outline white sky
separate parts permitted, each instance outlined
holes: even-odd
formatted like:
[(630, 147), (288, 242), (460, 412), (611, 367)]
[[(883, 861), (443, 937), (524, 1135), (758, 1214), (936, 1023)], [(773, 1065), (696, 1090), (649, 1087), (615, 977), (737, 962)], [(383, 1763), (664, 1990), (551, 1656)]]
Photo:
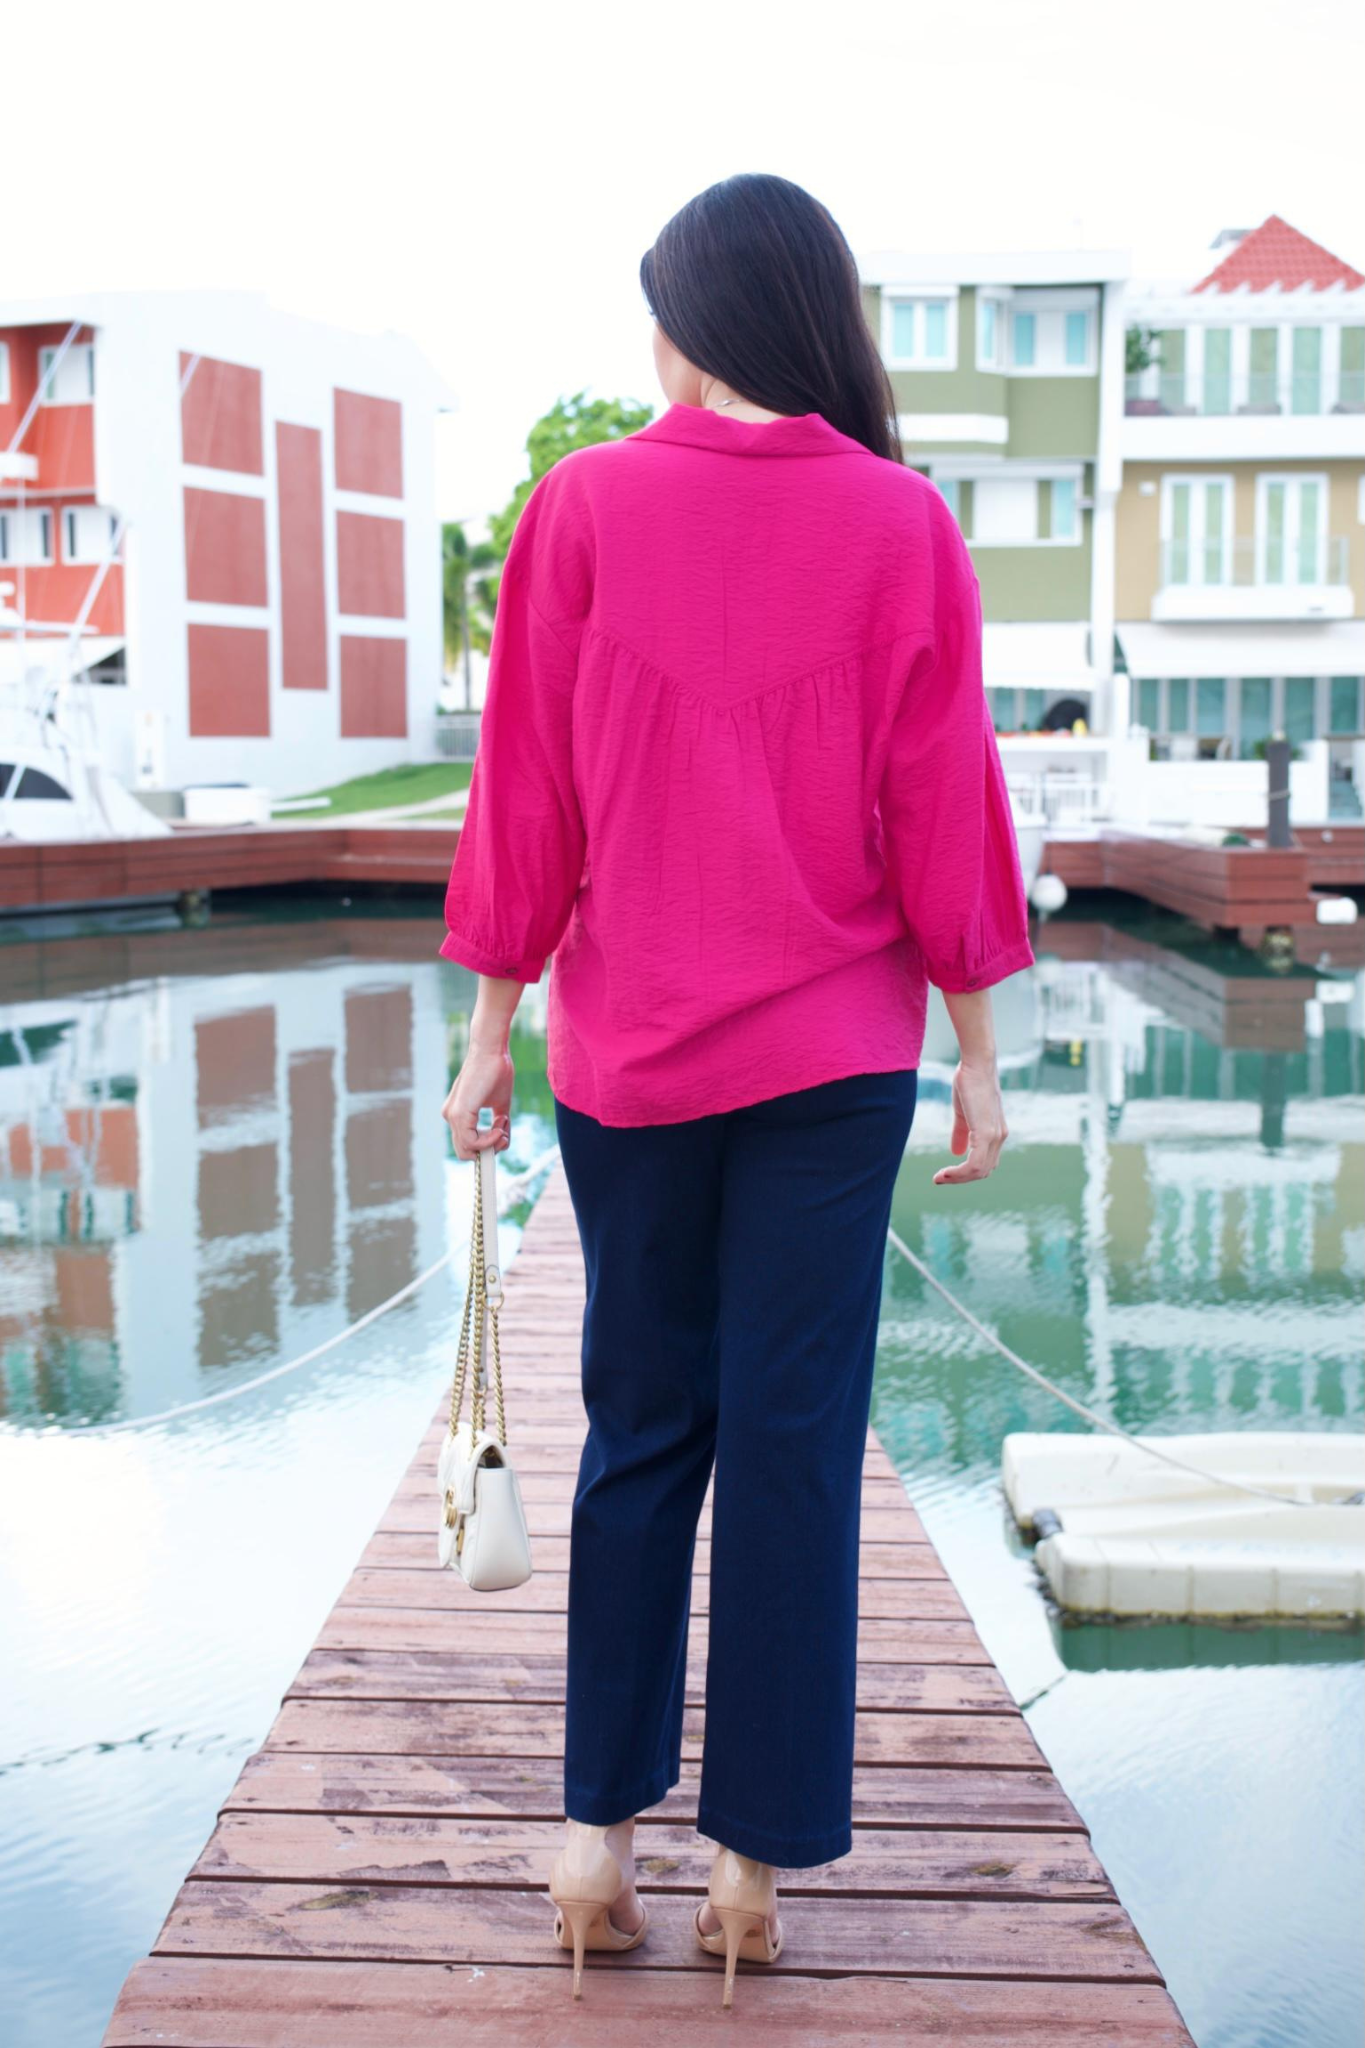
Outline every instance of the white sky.
[(57, 12), (33, 1), (5, 9), (3, 286), (7, 297), (71, 288), (244, 287), (321, 318), (411, 333), (458, 396), (461, 409), (439, 429), (439, 512), (481, 524), (526, 473), (525, 433), (558, 396), (580, 389), (662, 405), (637, 278), (639, 258), (667, 217), (700, 188), (735, 171), (772, 171), (800, 182), (829, 206), (855, 250), (1088, 246), (1130, 249), (1137, 269), (1179, 267), (1223, 226), (1253, 226), (1273, 210), (1357, 265), (1365, 265), (1358, 138), (1365, 13), (1356, 0), (1147, 0), (1139, 7), (1080, 0), (851, 0), (817, 9), (742, 1), (712, 10), (508, 0), (506, 5), (234, 0), (70, 0)]

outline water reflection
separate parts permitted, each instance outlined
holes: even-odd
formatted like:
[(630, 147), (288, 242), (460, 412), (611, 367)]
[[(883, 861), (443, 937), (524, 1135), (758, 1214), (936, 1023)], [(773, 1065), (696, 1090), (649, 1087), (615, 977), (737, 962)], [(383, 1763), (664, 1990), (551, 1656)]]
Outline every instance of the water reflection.
[[(437, 1116), (444, 1080), (460, 1055), (469, 977), (432, 959), (430, 919), (375, 925), (383, 940), (367, 972), (354, 923), (305, 925), (305, 962), (291, 970), (206, 972), (198, 937), (178, 933), (176, 953), (154, 946), (167, 970), (113, 989), (96, 985), (0, 1009), (0, 1413), (9, 1420), (100, 1419), (165, 1410), (320, 1341), (405, 1286), (446, 1247), (442, 1176), (448, 1151)], [(518, 1057), (532, 1096), (543, 1083), (543, 1017), (529, 1000), (519, 1026)], [(415, 1000), (419, 981), (447, 990), (448, 1002)], [(7, 990), (20, 975), (9, 949), (0, 958)]]
[[(458, 1322), (458, 1277), (444, 1278), (316, 1365), (168, 1424), (108, 1439), (61, 1427), (86, 1418), (148, 1417), (243, 1383), (329, 1337), (462, 1242), (470, 1187), (437, 1114), (467, 1032), (473, 978), (435, 957), (439, 918), (324, 914), (301, 904), (285, 915), (27, 942), (0, 931), (0, 1599), (10, 1656), (0, 1703), (0, 1911), (16, 1930), (5, 2001), (13, 2048), (96, 2039), (126, 1968), (147, 1949), (243, 1758), (257, 1745), (439, 1399)], [(1360, 1296), (1365, 1264), (1363, 978), (1264, 974), (1246, 954), (1067, 919), (1042, 934), (1037, 970), (1003, 985), (995, 1005), (1012, 1135), (997, 1175), (978, 1187), (932, 1188), (947, 1151), (952, 1050), (941, 1005), (932, 1006), (915, 1123), (894, 1206), (897, 1231), (985, 1322), (1077, 1397), (1135, 1429), (1361, 1426)], [(1067, 1628), (1049, 1610), (998, 1487), (1003, 1434), (1082, 1425), (991, 1351), (894, 1255), (888, 1261), (875, 1417), (937, 1545), (1201, 2043), (1334, 2048), (1360, 2035), (1351, 1957), (1361, 1893), (1359, 1845), (1342, 1833), (1357, 1790), (1359, 1638), (1287, 1629)], [(553, 1141), (541, 987), (525, 996), (516, 1031), (512, 1174)], [(1291, 1986), (1295, 2031), (1266, 2030)], [(1302, 1900), (1312, 1947), (1278, 1901)], [(92, 1568), (90, 1502), (99, 1502), (98, 1569)]]

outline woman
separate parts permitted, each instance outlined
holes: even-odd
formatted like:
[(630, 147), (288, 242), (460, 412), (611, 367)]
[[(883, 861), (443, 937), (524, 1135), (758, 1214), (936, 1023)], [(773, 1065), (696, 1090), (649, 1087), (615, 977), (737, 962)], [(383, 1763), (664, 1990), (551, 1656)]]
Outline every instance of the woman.
[(1033, 962), (1013, 824), (982, 681), (979, 586), (961, 534), (940, 492), (902, 461), (890, 386), (864, 317), (853, 254), (825, 208), (784, 178), (745, 174), (707, 188), (670, 220), (640, 265), (666, 410), (641, 431), (564, 456), (530, 491), (503, 568), (478, 756), (446, 902), (445, 955), (479, 974), (467, 1056), (444, 1107), (459, 1158), (507, 1145), (513, 1082), (508, 1033), (520, 991), (554, 959), (548, 990), (548, 1077), (587, 1276), (581, 1379), (589, 1426), (574, 1497), (569, 1578), (564, 1843), (550, 1873), (557, 1941), (574, 1947), (577, 1996), (584, 1947), (632, 1948), (647, 1930), (634, 1882), (633, 1821), (679, 1781), (693, 1539), (714, 1465), (704, 1736), (697, 1829), (719, 1845), (696, 1936), (725, 1960), (729, 2005), (736, 1957), (772, 1961), (783, 1945), (773, 1871), (826, 1863), (851, 1849), (860, 1492), (890, 1201), (913, 1117), (928, 981), (942, 989), (959, 1041), (948, 1186), (988, 1176), (1005, 1140), (988, 987)]

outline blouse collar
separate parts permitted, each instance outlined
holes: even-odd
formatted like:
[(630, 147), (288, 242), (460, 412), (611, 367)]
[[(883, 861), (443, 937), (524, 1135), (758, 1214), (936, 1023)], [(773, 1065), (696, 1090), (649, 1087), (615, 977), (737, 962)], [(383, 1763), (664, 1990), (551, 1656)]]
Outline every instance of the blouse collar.
[(630, 437), (682, 443), (739, 455), (827, 455), (869, 452), (862, 443), (842, 433), (816, 411), (766, 422), (745, 421), (710, 408), (674, 402), (659, 416)]

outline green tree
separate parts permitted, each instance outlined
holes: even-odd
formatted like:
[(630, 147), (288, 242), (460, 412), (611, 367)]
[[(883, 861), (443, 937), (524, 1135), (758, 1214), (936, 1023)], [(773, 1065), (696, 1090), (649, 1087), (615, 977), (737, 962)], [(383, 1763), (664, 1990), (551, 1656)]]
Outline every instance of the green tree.
[(1125, 368), (1127, 376), (1137, 375), (1161, 359), (1158, 345), (1160, 329), (1134, 327), (1126, 330), (1125, 345)]
[(466, 632), (469, 645), (487, 654), (491, 633), (491, 597), (489, 582), (501, 559), (491, 542), (470, 543), (462, 525), (448, 522), (442, 526), (442, 583), (444, 650), (448, 669), (455, 670), (463, 664)]
[(532, 428), (525, 443), (531, 472), (516, 488), (505, 510), (489, 518), (490, 540), (499, 565), (505, 558), (519, 515), (532, 489), (562, 456), (577, 448), (623, 437), (648, 424), (653, 415), (652, 409), (635, 401), (615, 399), (587, 400), (585, 390), (561, 399)]

